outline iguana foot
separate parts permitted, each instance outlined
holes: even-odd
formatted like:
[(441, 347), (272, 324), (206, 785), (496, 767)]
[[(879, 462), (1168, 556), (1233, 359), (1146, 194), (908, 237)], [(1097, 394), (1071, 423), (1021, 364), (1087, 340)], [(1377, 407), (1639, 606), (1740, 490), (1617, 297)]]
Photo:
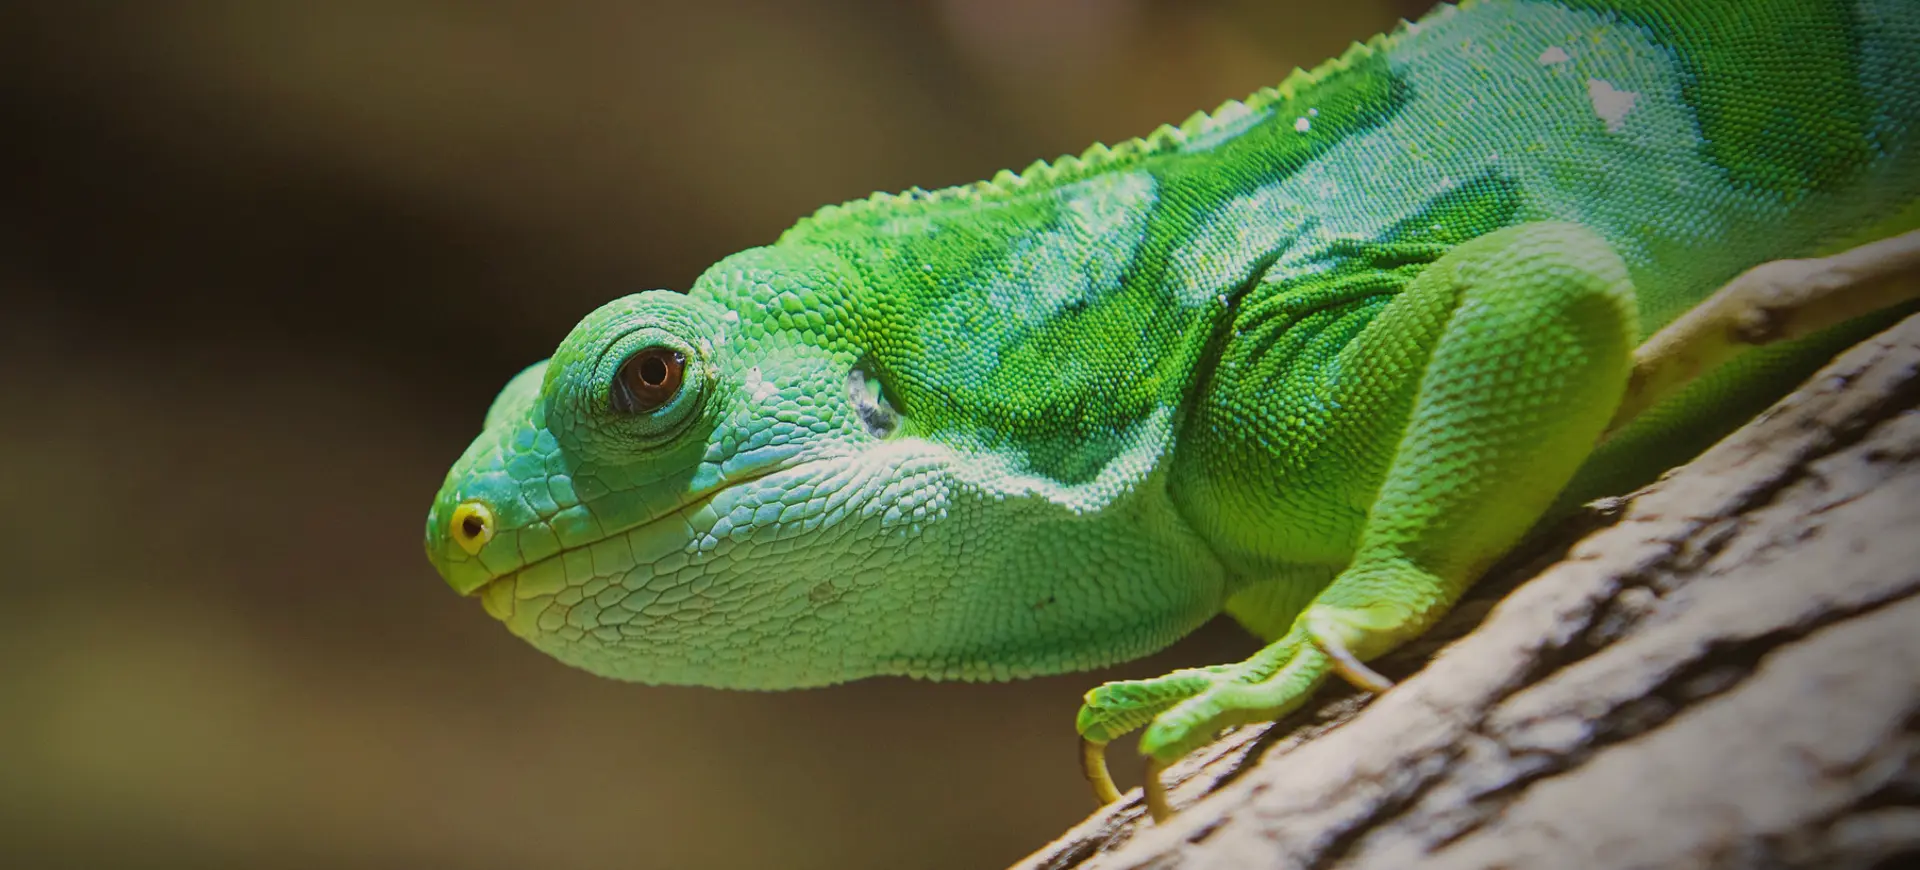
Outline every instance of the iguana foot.
[(1087, 693), (1076, 723), (1082, 735), (1082, 766), (1102, 805), (1120, 799), (1104, 760), (1104, 748), (1111, 739), (1145, 725), (1139, 749), (1148, 759), (1143, 793), (1154, 820), (1163, 821), (1173, 813), (1160, 774), (1176, 760), (1212, 740), (1221, 728), (1276, 719), (1301, 706), (1329, 674), (1337, 674), (1364, 691), (1381, 692), (1393, 684), (1366, 666), (1355, 653), (1387, 648), (1405, 639), (1406, 617), (1392, 618), (1375, 609), (1357, 610), (1315, 605), (1298, 620), (1289, 634), (1242, 663), (1179, 671), (1157, 678), (1107, 683)]
[(1162, 712), (1186, 700), (1207, 692), (1221, 676), (1233, 670), (1237, 665), (1221, 665), (1204, 668), (1184, 669), (1157, 678), (1106, 683), (1087, 692), (1075, 725), (1081, 735), (1083, 772), (1093, 788), (1097, 800), (1103, 805), (1117, 801), (1120, 794), (1111, 777), (1105, 759), (1105, 748), (1112, 739), (1140, 728)]

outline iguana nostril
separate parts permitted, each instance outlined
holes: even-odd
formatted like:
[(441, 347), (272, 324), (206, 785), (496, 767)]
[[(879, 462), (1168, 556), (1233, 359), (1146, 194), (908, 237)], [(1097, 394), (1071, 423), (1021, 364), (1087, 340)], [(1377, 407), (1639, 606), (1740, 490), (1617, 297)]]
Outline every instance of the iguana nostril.
[(451, 519), (452, 537), (469, 555), (475, 555), (494, 534), (493, 518), (489, 508), (481, 502), (469, 501), (461, 504), (456, 508)]

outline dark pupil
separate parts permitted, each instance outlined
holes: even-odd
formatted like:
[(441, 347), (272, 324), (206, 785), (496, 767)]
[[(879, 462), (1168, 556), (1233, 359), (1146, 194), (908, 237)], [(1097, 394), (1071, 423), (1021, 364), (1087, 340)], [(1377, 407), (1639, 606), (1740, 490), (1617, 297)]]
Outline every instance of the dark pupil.
[(478, 518), (470, 516), (463, 520), (462, 525), (462, 530), (466, 537), (471, 538), (475, 538), (480, 536), (484, 530), (484, 526)]
[(657, 387), (664, 384), (668, 376), (668, 368), (666, 363), (658, 354), (650, 354), (641, 359), (638, 369), (641, 381), (648, 386)]
[(684, 367), (684, 357), (678, 352), (668, 348), (655, 347), (640, 350), (624, 362), (614, 383), (610, 398), (613, 409), (626, 413), (644, 413), (653, 411), (671, 401), (680, 388)]

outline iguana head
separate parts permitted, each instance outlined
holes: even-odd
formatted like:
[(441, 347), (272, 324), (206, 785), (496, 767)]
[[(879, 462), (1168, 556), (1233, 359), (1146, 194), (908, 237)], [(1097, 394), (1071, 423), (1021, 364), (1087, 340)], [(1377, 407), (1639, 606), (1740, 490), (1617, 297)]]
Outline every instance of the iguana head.
[[(1175, 406), (1114, 375), (1120, 365), (1076, 362), (1069, 353), (1133, 354), (1143, 332), (1127, 322), (1053, 346), (1059, 366), (1029, 364), (1060, 325), (1027, 313), (892, 284), (879, 293), (839, 253), (786, 243), (743, 252), (712, 266), (688, 294), (652, 290), (608, 303), (579, 322), (550, 359), (514, 377), (487, 412), (483, 431), (449, 472), (426, 521), (426, 552), (447, 582), (545, 653), (603, 675), (648, 682), (751, 688), (802, 687), (878, 674), (990, 679), (1086, 667), (1145, 652), (1178, 636), (1217, 607), (1221, 570), (1167, 504), (1158, 461), (1170, 445)], [(1000, 316), (1013, 327), (967, 329)], [(907, 274), (929, 281), (936, 272), (913, 266)]]
[[(649, 681), (756, 687), (841, 680), (846, 648), (822, 648), (820, 624), (869, 619), (874, 636), (888, 632), (888, 620), (860, 611), (863, 596), (887, 569), (908, 569), (922, 548), (901, 546), (940, 511), (950, 485), (937, 470), (945, 459), (923, 442), (899, 438), (902, 420), (864, 360), (837, 300), (846, 299), (845, 277), (818, 258), (765, 250), (736, 256), (712, 270), (691, 295), (657, 289), (615, 300), (586, 316), (551, 357), (514, 377), (491, 405), (481, 434), (449, 472), (427, 518), (427, 555), (455, 591), (476, 597), (513, 632), (560, 659), (609, 675)], [(853, 643), (886, 648), (884, 637), (864, 637)]]

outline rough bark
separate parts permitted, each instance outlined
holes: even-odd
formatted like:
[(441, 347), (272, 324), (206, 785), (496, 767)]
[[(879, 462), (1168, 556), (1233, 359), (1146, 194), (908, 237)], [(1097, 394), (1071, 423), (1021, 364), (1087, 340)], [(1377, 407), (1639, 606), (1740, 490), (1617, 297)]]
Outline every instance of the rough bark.
[(1023, 868), (1782, 867), (1891, 867), (1920, 857), (1920, 416), (1920, 315), (1845, 353), (1769, 412), (1654, 485), (1578, 518), (1497, 569), (1433, 636), (1381, 663), (1398, 687), (1374, 699), (1333, 687), (1306, 709), (1270, 727), (1241, 729), (1173, 769), (1175, 818), (1163, 826), (1145, 820), (1137, 789), (1016, 866)]

